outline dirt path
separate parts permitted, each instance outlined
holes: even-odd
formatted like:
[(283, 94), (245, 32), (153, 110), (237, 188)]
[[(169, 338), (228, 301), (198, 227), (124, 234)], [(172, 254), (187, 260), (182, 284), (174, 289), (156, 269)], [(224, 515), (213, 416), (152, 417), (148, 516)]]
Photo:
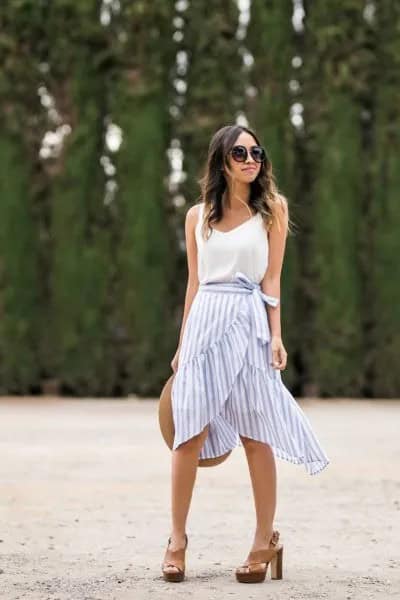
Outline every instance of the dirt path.
[(179, 585), (164, 582), (159, 571), (169, 530), (170, 454), (158, 429), (157, 402), (134, 400), (16, 400), (4, 398), (0, 400), (0, 506), (1, 514), (0, 553), (0, 599), (59, 600), (164, 600), (170, 598), (220, 600), (242, 598), (292, 600), (314, 599), (345, 600), (392, 599), (400, 597), (400, 401), (318, 400), (300, 401), (332, 463), (321, 473), (310, 477), (302, 467), (278, 459), (278, 504), (275, 522), (284, 544), (283, 579), (250, 586), (236, 583), (233, 569), (245, 558), (252, 539), (254, 519), (250, 481), (243, 449), (239, 446), (221, 466), (199, 469), (188, 524), (187, 580)]

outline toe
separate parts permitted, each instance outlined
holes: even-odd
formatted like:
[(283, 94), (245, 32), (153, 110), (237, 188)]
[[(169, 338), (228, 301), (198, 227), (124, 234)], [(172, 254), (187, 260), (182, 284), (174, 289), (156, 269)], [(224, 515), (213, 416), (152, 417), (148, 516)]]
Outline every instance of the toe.
[(164, 571), (167, 572), (178, 572), (178, 568), (176, 566), (172, 565), (165, 565), (163, 568)]
[(248, 570), (248, 566), (244, 565), (241, 566), (237, 568), (237, 572), (243, 573), (247, 573), (249, 569)]

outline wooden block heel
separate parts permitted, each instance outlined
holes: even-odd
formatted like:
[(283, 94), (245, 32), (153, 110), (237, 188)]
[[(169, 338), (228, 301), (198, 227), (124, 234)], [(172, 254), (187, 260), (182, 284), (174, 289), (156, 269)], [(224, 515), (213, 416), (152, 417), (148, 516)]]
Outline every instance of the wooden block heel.
[(283, 567), (282, 569), (283, 557), (283, 545), (281, 545), (275, 555), (271, 560), (271, 579), (282, 579), (282, 575)]
[(250, 552), (245, 563), (238, 568), (235, 573), (237, 581), (243, 583), (259, 583), (264, 581), (265, 579), (269, 563), (271, 563), (271, 579), (282, 579), (283, 545), (278, 543), (280, 534), (275, 530), (272, 535), (268, 548), (261, 550)]

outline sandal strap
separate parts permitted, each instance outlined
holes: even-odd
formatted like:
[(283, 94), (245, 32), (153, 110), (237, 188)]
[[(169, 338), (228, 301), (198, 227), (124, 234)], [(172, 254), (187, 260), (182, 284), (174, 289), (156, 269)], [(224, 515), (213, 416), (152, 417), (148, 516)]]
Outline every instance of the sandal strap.
[(186, 538), (185, 546), (176, 550), (168, 549), (171, 542), (171, 538), (168, 539), (168, 545), (165, 554), (163, 563), (163, 567), (168, 566), (172, 566), (178, 568), (179, 571), (183, 572), (185, 568), (185, 554), (188, 541), (187, 535)]
[(184, 568), (184, 557), (181, 551), (176, 551), (176, 553), (175, 553), (171, 551), (167, 551), (167, 552), (164, 559), (164, 564), (168, 563), (170, 565), (175, 566), (181, 570), (185, 569)]
[(269, 548), (267, 549), (250, 552), (248, 559), (248, 564), (253, 564), (268, 563), (275, 555), (277, 551), (273, 548)]
[(272, 546), (276, 546), (278, 543), (280, 535), (280, 533), (278, 530), (274, 530), (270, 541), (270, 547)]
[(279, 550), (281, 548), (281, 544), (278, 544), (279, 539), (280, 535), (279, 531), (274, 530), (270, 541), (269, 548), (250, 552), (248, 556), (245, 564), (241, 565), (241, 567), (248, 567), (262, 564), (269, 563)]
[(182, 568), (178, 565), (171, 562), (164, 562), (162, 566), (162, 567), (165, 571), (165, 568), (169, 567), (173, 567), (176, 568), (182, 573), (184, 572), (184, 568)]

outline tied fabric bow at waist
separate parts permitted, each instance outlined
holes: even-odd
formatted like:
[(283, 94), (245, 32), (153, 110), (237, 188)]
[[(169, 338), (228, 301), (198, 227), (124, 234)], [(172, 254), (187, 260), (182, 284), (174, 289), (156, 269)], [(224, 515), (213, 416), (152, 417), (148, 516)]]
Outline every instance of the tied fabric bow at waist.
[(269, 342), (271, 337), (269, 328), (268, 317), (264, 307), (264, 302), (275, 307), (279, 304), (279, 298), (265, 294), (262, 290), (260, 284), (252, 281), (242, 272), (236, 271), (233, 281), (227, 282), (209, 282), (200, 284), (199, 289), (206, 291), (239, 292), (251, 295), (251, 302), (252, 316), (257, 336), (263, 344)]

